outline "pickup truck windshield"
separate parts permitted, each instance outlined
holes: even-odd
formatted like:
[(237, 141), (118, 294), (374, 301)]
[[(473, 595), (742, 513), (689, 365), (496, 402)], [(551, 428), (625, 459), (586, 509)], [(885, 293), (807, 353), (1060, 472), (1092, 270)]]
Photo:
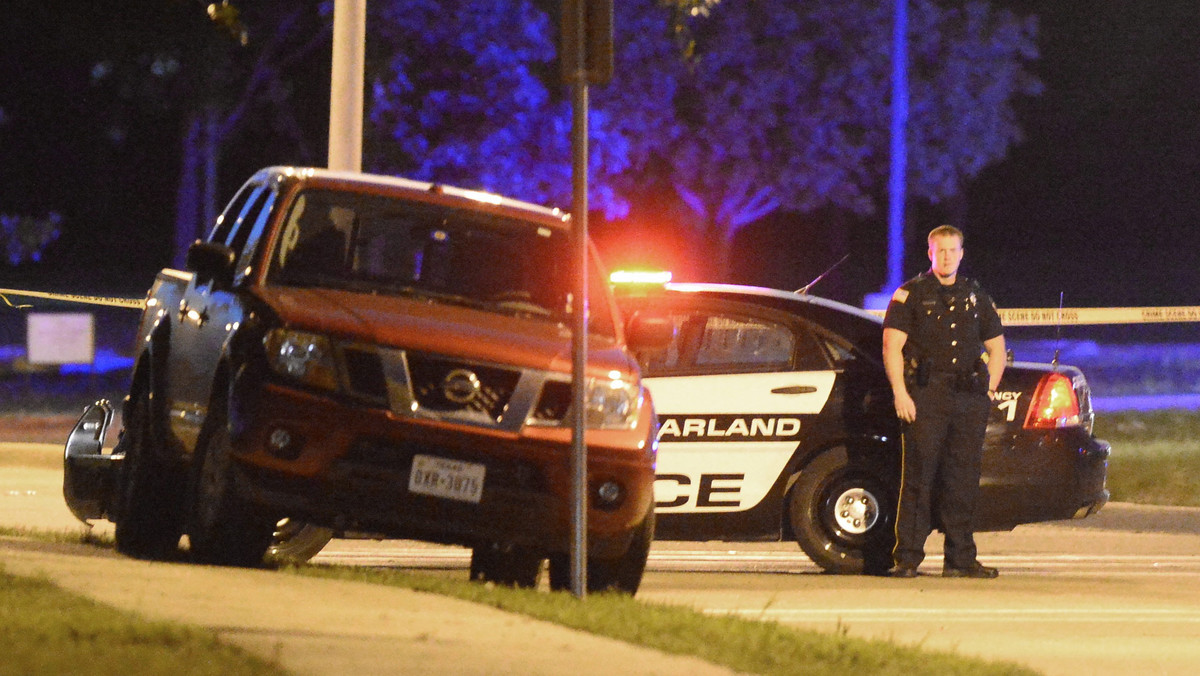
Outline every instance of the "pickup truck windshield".
[[(567, 322), (571, 287), (571, 251), (567, 232), (540, 224), (473, 211), (344, 191), (309, 189), (296, 196), (270, 261), (269, 284), (329, 288), (425, 297), (433, 301), (464, 305), (487, 311)], [(613, 331), (607, 315), (591, 317), (591, 331), (612, 335)], [(593, 278), (590, 294), (601, 293)]]

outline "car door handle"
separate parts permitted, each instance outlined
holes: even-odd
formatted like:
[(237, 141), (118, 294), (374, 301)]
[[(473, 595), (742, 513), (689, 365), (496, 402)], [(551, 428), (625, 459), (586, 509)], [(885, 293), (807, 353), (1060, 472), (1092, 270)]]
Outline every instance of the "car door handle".
[(796, 394), (802, 394), (813, 393), (817, 391), (817, 387), (811, 386), (793, 385), (795, 386), (790, 386), (775, 388), (771, 390), (771, 394), (785, 394), (789, 395)]

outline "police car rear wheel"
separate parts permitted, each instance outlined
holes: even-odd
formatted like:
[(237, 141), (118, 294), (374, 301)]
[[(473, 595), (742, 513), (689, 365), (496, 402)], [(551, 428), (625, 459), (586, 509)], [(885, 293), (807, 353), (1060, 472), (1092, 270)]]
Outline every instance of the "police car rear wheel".
[(855, 486), (846, 490), (832, 500), (831, 507), (837, 530), (849, 537), (865, 534), (876, 525), (880, 515), (880, 505), (879, 498), (869, 490), (859, 486)]
[(846, 448), (838, 447), (822, 453), (801, 470), (789, 494), (787, 507), (792, 532), (802, 550), (825, 571), (835, 573), (868, 573), (884, 570), (890, 565), (890, 526), (894, 510), (891, 495), (885, 483), (868, 471), (850, 467)]

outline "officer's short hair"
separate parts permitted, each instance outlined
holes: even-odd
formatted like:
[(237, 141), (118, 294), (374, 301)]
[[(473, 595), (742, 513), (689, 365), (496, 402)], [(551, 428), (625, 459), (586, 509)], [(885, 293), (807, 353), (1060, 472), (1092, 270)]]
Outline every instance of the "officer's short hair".
[(956, 227), (947, 224), (936, 227), (928, 234), (927, 242), (932, 243), (935, 238), (950, 236), (957, 237), (962, 244), (965, 240), (963, 233)]

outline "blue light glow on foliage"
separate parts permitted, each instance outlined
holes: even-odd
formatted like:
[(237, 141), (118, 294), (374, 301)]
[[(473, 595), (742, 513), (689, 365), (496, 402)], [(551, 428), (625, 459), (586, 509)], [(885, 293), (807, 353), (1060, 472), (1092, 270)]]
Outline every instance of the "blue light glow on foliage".
[[(661, 175), (654, 177), (693, 211), (697, 228), (726, 243), (739, 228), (780, 208), (805, 213), (825, 206), (864, 215), (876, 212), (887, 176), (892, 4), (886, 1), (804, 2), (789, 0), (693, 3), (705, 11), (687, 21), (696, 50), (686, 59), (673, 31), (671, 10), (655, 0), (621, 0), (614, 4), (615, 79), (607, 86), (590, 88), (590, 202), (612, 217), (624, 214), (631, 190), (647, 182), (650, 165)], [(560, 207), (570, 203), (570, 90), (558, 81), (554, 20), (529, 0), (382, 0), (373, 3), (372, 33), (390, 59), (373, 73), (371, 112), (374, 134), (365, 151), (371, 169), (489, 190)], [(1013, 97), (1038, 93), (1041, 84), (1024, 68), (1036, 55), (1036, 24), (976, 0), (950, 6), (930, 0), (909, 0), (912, 44), (909, 193), (935, 202), (955, 194), (986, 165), (1001, 158), (1020, 135), (1011, 106)]]

